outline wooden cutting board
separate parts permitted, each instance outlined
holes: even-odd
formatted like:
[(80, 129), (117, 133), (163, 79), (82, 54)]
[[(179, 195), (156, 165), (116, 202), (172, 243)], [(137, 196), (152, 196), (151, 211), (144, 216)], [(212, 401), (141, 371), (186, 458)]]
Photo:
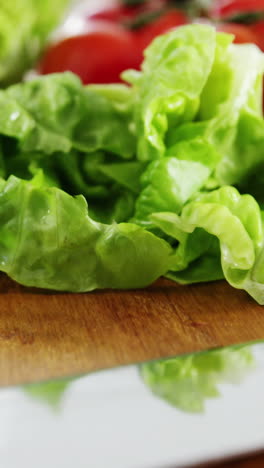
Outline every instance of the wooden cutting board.
[(166, 280), (160, 280), (154, 285), (144, 290), (122, 291), (100, 291), (84, 294), (55, 293), (21, 287), (2, 275), (0, 279), (0, 385), (16, 384), (83, 373), (113, 366), (127, 364), (243, 342), (264, 339), (264, 307), (258, 305), (244, 292), (233, 289), (225, 282), (186, 286), (181, 286)]

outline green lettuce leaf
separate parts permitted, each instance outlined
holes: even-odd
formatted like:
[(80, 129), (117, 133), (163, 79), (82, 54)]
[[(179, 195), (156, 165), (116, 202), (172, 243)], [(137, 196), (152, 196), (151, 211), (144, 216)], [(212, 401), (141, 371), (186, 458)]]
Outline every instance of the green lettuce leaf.
[(123, 77), (134, 85), (135, 101), (135, 117), (138, 139), (138, 158), (144, 161), (154, 159), (164, 155), (166, 149), (165, 138), (168, 128), (175, 128), (184, 122), (193, 120), (198, 112), (201, 93), (211, 71), (214, 59), (216, 43), (216, 33), (214, 28), (202, 25), (189, 25), (177, 29), (167, 34), (157, 37), (145, 51), (145, 58), (142, 68), (142, 72), (124, 72)]
[[(263, 216), (257, 201), (263, 201), (261, 175), (264, 162), (264, 123), (262, 111), (262, 82), (264, 66), (263, 54), (256, 46), (232, 44), (232, 36), (217, 33), (211, 26), (195, 24), (182, 27), (155, 39), (145, 52), (145, 59), (141, 71), (128, 71), (123, 75), (131, 85), (101, 85), (83, 86), (77, 76), (70, 73), (56, 74), (11, 86), (0, 92), (0, 200), (0, 256), (2, 270), (21, 283), (32, 286), (83, 291), (106, 287), (138, 287), (149, 284), (162, 274), (180, 282), (191, 282), (215, 280), (225, 277), (234, 287), (245, 289), (260, 303), (264, 303), (264, 255)], [(256, 201), (249, 194), (256, 194)]]
[(73, 148), (85, 152), (91, 152), (103, 149), (114, 153), (123, 158), (131, 158), (135, 151), (135, 137), (130, 128), (131, 117), (127, 109), (123, 110), (116, 107), (110, 99), (91, 89), (83, 87), (78, 77), (69, 72), (61, 74), (55, 74), (38, 78), (26, 83), (14, 85), (5, 90), (0, 92), (0, 104), (2, 110), (0, 120), (0, 134), (17, 139), (18, 149), (24, 152), (41, 151), (47, 155), (56, 152), (68, 152)]
[(191, 412), (204, 412), (206, 400), (220, 396), (218, 385), (223, 382), (238, 383), (254, 366), (255, 362), (250, 345), (243, 347), (225, 348), (168, 359), (146, 363), (140, 366), (140, 373), (144, 382), (156, 396), (163, 399), (171, 405), (184, 411)]
[(161, 211), (170, 211), (179, 213), (186, 202), (198, 191), (204, 186), (210, 175), (210, 169), (201, 162), (181, 160), (172, 157), (169, 157), (151, 162), (141, 178), (141, 191), (136, 201), (134, 218), (136, 222), (146, 225), (150, 224), (149, 217), (150, 214)]
[(90, 217), (94, 220), (105, 224), (120, 223), (127, 222), (132, 216), (134, 210), (135, 198), (133, 194), (129, 190), (120, 192), (116, 190), (110, 197), (103, 202), (99, 200), (94, 200), (89, 203), (89, 213)]
[[(211, 121), (211, 127), (213, 138), (213, 142), (223, 156), (216, 168), (216, 177), (221, 185), (228, 184), (232, 185), (241, 183), (248, 173), (253, 168), (263, 159), (264, 137), (264, 123), (262, 109), (262, 79), (264, 71), (264, 59), (263, 55), (259, 49), (253, 45), (248, 44), (246, 45), (230, 45), (229, 49), (230, 59), (230, 64), (232, 64), (233, 74), (230, 89), (227, 97), (223, 102), (218, 105), (218, 111), (215, 118)], [(204, 89), (204, 100), (208, 103), (208, 97)]]
[(62, 380), (51, 381), (40, 383), (24, 385), (23, 389), (27, 396), (41, 402), (45, 403), (54, 409), (57, 409), (61, 403), (64, 395), (66, 391), (71, 384), (74, 379), (60, 379)]
[(40, 178), (36, 177), (31, 181), (24, 181), (12, 176), (6, 181), (0, 180), (0, 269), (22, 285), (79, 292), (88, 291), (98, 288), (132, 288), (143, 287), (151, 283), (168, 270), (171, 256), (171, 248), (165, 241), (135, 225), (127, 223), (106, 225), (95, 222), (88, 216), (87, 205), (83, 196), (73, 197), (56, 188), (44, 187)]
[[(206, 78), (204, 82), (194, 80), (193, 86), (200, 86), (198, 95), (197, 108), (191, 118), (180, 118), (172, 104), (176, 94), (172, 95), (172, 75), (168, 72), (181, 73), (181, 78), (175, 78), (175, 88), (185, 85), (188, 81), (181, 81), (185, 75), (181, 60), (185, 53), (186, 43), (191, 54), (195, 48), (197, 55), (202, 51), (203, 41), (199, 49), (194, 39), (195, 34), (203, 37), (199, 28), (193, 26), (181, 28), (159, 38), (147, 49), (145, 62), (141, 73), (127, 72), (124, 76), (134, 84), (138, 148), (137, 158), (144, 159), (165, 156), (149, 165), (141, 179), (141, 191), (136, 201), (134, 216), (132, 220), (153, 230), (153, 224), (148, 215), (161, 211), (180, 213), (185, 204), (202, 189), (211, 190), (225, 184), (245, 185), (245, 179), (252, 170), (257, 167), (264, 157), (264, 126), (261, 93), (262, 89), (263, 55), (259, 49), (253, 45), (233, 46), (231, 36), (217, 33), (214, 37), (214, 45), (210, 57), (210, 68), (206, 68)], [(193, 277), (199, 278), (198, 271), (203, 271), (203, 278), (209, 278), (214, 269), (213, 280), (223, 276), (219, 259), (209, 253), (206, 260), (195, 262), (196, 272)], [(212, 34), (211, 28), (204, 26), (203, 34)], [(167, 101), (171, 106), (171, 113), (164, 111)], [(189, 71), (194, 63), (185, 58)], [(157, 104), (155, 113), (150, 111), (153, 102)], [(171, 78), (171, 82), (165, 81), (163, 74)], [(190, 40), (190, 30), (193, 36)], [(206, 274), (206, 268), (211, 266)]]
[(264, 136), (264, 123), (262, 109), (262, 78), (264, 70), (264, 61), (263, 54), (256, 46), (248, 44), (244, 45), (230, 44), (230, 36), (218, 34), (216, 42), (216, 51), (212, 70), (201, 93), (199, 110), (195, 121), (183, 124), (176, 131), (172, 128), (168, 129), (166, 140), (167, 146), (166, 155), (179, 157), (183, 159), (198, 158), (200, 153), (206, 155), (207, 163), (214, 168), (213, 175), (213, 181), (206, 185), (209, 188), (225, 185), (244, 185), (248, 176), (263, 160)]
[(59, 22), (66, 8), (70, 2), (69, 0), (40, 0), (12, 0), (12, 2), (5, 0), (1, 0), (0, 17), (0, 85), (6, 85), (19, 80), (22, 76), (23, 72), (30, 68), (40, 53), (50, 33)]
[(93, 218), (106, 223), (127, 221), (133, 214), (135, 197), (140, 191), (140, 177), (145, 165), (134, 159), (136, 141), (134, 133), (131, 129), (132, 113), (130, 101), (132, 91), (126, 86), (122, 85), (106, 87), (102, 86), (83, 87), (77, 76), (70, 73), (64, 73), (39, 78), (27, 83), (15, 85), (0, 93), (0, 101), (2, 105), (2, 113), (0, 119), (0, 134), (2, 135), (3, 175), (6, 178), (12, 174), (25, 179), (31, 179), (38, 169), (42, 170), (50, 184), (59, 187), (73, 195), (83, 194), (89, 203)]
[(232, 286), (248, 291), (258, 302), (264, 304), (264, 283), (257, 280), (256, 271), (257, 266), (260, 265), (264, 242), (262, 216), (259, 206), (251, 195), (242, 195), (233, 187), (226, 186), (206, 194), (199, 195), (184, 207), (180, 216), (173, 213), (158, 213), (151, 215), (151, 220), (168, 235), (172, 236), (180, 242), (176, 248), (173, 263), (172, 271), (180, 271), (190, 267), (192, 261), (196, 260), (204, 255), (213, 257), (214, 250), (216, 258), (218, 249), (213, 239), (214, 236), (219, 242), (219, 249), (221, 256), (221, 264), (224, 276)]

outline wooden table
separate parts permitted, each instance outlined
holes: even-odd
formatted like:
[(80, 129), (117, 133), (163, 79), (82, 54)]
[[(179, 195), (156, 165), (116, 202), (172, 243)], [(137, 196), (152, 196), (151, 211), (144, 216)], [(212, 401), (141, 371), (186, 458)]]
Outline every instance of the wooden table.
[(264, 466), (264, 455), (263, 451), (258, 453), (250, 456), (234, 458), (227, 461), (222, 462), (218, 463), (202, 465), (197, 465), (193, 468), (263, 468)]
[(16, 384), (88, 372), (99, 369), (164, 357), (264, 338), (264, 308), (255, 303), (245, 292), (233, 289), (226, 282), (188, 286), (180, 286), (165, 280), (161, 280), (148, 289), (132, 291), (100, 291), (84, 294), (55, 293), (20, 287), (3, 275), (0, 278), (0, 385)]

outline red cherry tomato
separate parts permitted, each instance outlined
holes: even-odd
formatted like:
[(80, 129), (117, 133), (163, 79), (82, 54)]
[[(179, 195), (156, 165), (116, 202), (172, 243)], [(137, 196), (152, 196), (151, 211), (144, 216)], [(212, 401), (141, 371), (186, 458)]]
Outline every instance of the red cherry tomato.
[(160, 15), (157, 19), (150, 23), (137, 30), (136, 29), (136, 34), (139, 47), (142, 52), (152, 41), (156, 36), (163, 34), (174, 28), (188, 23), (188, 17), (184, 13), (176, 9), (172, 9)]
[(218, 18), (225, 18), (234, 16), (241, 13), (258, 12), (264, 11), (264, 0), (215, 0), (210, 11), (210, 16)]
[(256, 23), (251, 25), (250, 28), (257, 37), (258, 39), (258, 45), (264, 52), (264, 21), (260, 21)]
[(218, 31), (227, 33), (232, 34), (235, 36), (234, 43), (251, 43), (258, 44), (258, 38), (256, 34), (248, 27), (244, 25), (235, 23), (220, 23), (215, 27)]
[(103, 28), (100, 22), (100, 28), (91, 31), (85, 34), (68, 38), (58, 43), (51, 46), (44, 55), (39, 65), (38, 69), (41, 74), (46, 74), (70, 70), (79, 76), (82, 80), (84, 84), (93, 83), (110, 83), (121, 82), (120, 73), (127, 68), (139, 68), (141, 58), (135, 46), (135, 42), (132, 34), (119, 26), (109, 27), (106, 24)]

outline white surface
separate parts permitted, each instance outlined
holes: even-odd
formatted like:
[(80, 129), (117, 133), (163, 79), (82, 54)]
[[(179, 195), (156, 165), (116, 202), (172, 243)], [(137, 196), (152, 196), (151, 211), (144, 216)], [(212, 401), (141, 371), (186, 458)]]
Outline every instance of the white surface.
[(44, 403), (40, 403), (31, 399), (19, 389), (0, 390), (0, 452), (1, 468), (163, 468), (180, 466), (214, 457), (240, 453), (257, 448), (264, 448), (264, 401), (263, 397), (264, 377), (264, 349), (262, 344), (256, 347), (258, 366), (240, 385), (221, 385), (221, 398), (207, 401), (205, 415), (188, 414), (171, 407), (166, 403), (152, 395), (141, 381), (135, 366), (97, 373), (80, 379), (73, 383), (65, 394), (61, 410), (56, 412)]

